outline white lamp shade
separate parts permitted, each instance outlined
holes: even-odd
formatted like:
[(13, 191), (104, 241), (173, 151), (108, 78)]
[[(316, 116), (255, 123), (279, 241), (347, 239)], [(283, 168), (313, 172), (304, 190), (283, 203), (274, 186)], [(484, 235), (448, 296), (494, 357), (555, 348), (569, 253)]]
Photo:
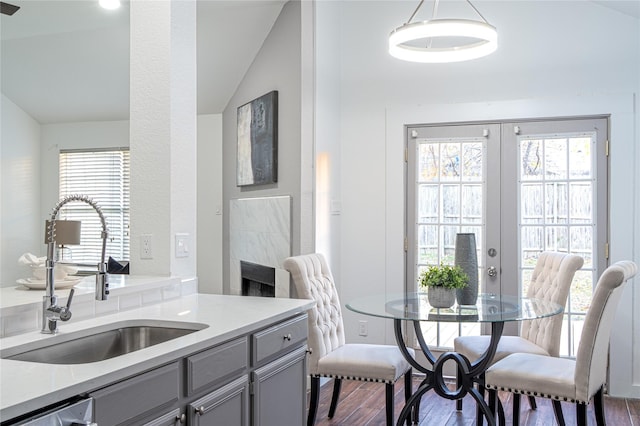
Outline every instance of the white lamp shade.
[[(55, 230), (53, 238), (58, 246), (71, 245), (79, 245), (81, 240), (81, 221), (65, 220), (55, 220)], [(44, 241), (46, 245), (49, 241), (49, 231), (51, 223), (48, 219), (45, 224), (45, 232)]]
[[(392, 32), (389, 37), (389, 52), (392, 56), (406, 61), (432, 63), (439, 63), (465, 61), (489, 55), (497, 49), (497, 33), (496, 28), (484, 22), (461, 19), (435, 19), (429, 21), (417, 22), (403, 25)], [(463, 45), (447, 47), (419, 47), (407, 44), (418, 40), (443, 37), (458, 38), (470, 38), (478, 41)]]

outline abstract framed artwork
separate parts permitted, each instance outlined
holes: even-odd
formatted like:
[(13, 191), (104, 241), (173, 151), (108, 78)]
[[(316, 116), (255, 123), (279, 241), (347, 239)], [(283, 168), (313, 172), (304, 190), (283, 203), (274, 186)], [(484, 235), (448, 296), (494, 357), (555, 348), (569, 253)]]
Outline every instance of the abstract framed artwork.
[(237, 119), (237, 186), (245, 186), (277, 183), (277, 141), (278, 109), (278, 91), (272, 91), (238, 108)]

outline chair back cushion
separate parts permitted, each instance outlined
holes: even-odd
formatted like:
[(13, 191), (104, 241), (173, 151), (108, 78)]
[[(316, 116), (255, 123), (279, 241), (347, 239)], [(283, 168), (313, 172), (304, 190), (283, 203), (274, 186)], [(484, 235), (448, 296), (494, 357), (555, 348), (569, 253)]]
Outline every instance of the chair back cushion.
[(577, 399), (587, 401), (599, 390), (606, 380), (607, 360), (611, 330), (619, 301), (621, 297), (624, 283), (638, 272), (636, 264), (630, 261), (621, 261), (612, 265), (605, 270), (598, 281), (592, 299), (591, 304), (586, 314), (576, 359), (575, 375), (576, 393)]
[[(576, 271), (583, 266), (583, 257), (564, 253), (550, 252), (542, 252), (539, 257), (535, 266), (527, 293), (527, 297), (533, 297), (557, 303), (564, 307), (566, 303), (571, 284)], [(555, 315), (550, 317), (522, 322), (520, 336), (532, 342), (546, 350), (550, 355), (555, 357), (559, 355), (563, 315)]]
[(316, 300), (316, 304), (308, 313), (308, 345), (311, 350), (308, 360), (309, 373), (314, 376), (318, 371), (318, 360), (329, 353), (345, 344), (345, 335), (340, 302), (331, 272), (323, 255), (317, 253), (286, 258), (283, 264), (284, 268), (290, 272), (299, 298)]

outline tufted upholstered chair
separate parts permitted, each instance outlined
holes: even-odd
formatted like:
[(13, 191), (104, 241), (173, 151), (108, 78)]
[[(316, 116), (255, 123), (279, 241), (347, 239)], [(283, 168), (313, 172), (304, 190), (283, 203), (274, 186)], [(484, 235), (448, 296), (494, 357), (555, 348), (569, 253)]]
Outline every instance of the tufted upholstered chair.
[[(527, 296), (552, 301), (565, 307), (570, 287), (576, 271), (583, 266), (583, 257), (564, 253), (550, 252), (542, 252), (537, 260), (527, 292)], [(498, 344), (492, 363), (496, 362), (513, 353), (531, 353), (540, 355), (558, 357), (559, 353), (563, 315), (555, 315), (550, 317), (522, 322), (519, 336), (502, 336)], [(454, 350), (464, 355), (472, 361), (480, 357), (489, 345), (490, 336), (462, 336), (454, 339)], [(514, 397), (514, 416), (518, 416), (520, 409), (519, 395)], [(529, 400), (532, 408), (536, 408), (535, 399), (531, 396)], [(461, 400), (456, 406), (461, 409)]]
[(589, 309), (587, 311), (575, 360), (544, 355), (519, 353), (510, 355), (491, 366), (487, 371), (485, 377), (485, 386), (491, 390), (493, 399), (497, 390), (503, 390), (518, 394), (533, 395), (552, 399), (554, 410), (558, 424), (564, 425), (560, 401), (574, 402), (576, 406), (577, 425), (587, 425), (586, 415), (588, 402), (593, 398), (597, 425), (605, 425), (603, 389), (606, 379), (607, 364), (610, 335), (617, 307), (623, 291), (623, 284), (637, 273), (637, 265), (630, 261), (620, 261), (607, 268), (598, 280)]
[(322, 253), (285, 258), (284, 268), (290, 272), (299, 298), (316, 300), (316, 306), (309, 311), (308, 317), (309, 345), (308, 368), (311, 379), (311, 394), (307, 425), (314, 425), (318, 405), (320, 381), (321, 377), (334, 378), (333, 394), (328, 417), (332, 418), (337, 407), (342, 379), (385, 383), (386, 392), (386, 425), (393, 425), (393, 403), (394, 383), (404, 374), (405, 400), (410, 397), (412, 390), (412, 369), (396, 346), (368, 344), (345, 344), (345, 335), (340, 302), (331, 272)]

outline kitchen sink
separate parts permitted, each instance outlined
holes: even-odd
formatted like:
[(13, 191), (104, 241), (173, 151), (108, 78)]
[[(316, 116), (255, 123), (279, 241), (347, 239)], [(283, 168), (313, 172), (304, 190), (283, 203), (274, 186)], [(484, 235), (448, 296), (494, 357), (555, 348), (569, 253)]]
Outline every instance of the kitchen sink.
[(6, 359), (51, 364), (81, 364), (101, 361), (123, 355), (184, 336), (206, 328), (206, 324), (162, 321), (133, 322), (129, 321), (107, 325), (63, 335), (59, 335), (34, 343), (40, 347), (29, 344), (4, 350), (0, 354), (1, 359)]

